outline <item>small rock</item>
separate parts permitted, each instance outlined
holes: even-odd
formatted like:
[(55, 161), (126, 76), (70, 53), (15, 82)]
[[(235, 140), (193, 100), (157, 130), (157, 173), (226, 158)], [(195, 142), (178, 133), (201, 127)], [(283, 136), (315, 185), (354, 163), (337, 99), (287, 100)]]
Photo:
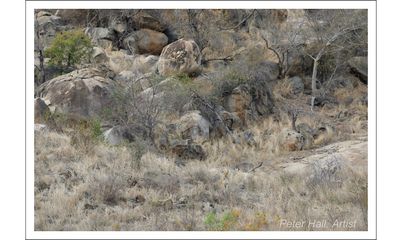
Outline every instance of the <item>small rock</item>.
[(47, 125), (41, 124), (35, 124), (34, 127), (34, 132), (37, 133), (45, 131), (49, 130), (48, 129)]
[(302, 93), (304, 90), (304, 85), (303, 81), (300, 77), (296, 76), (288, 79), (287, 80), (290, 84), (291, 88), (291, 92), (296, 95)]

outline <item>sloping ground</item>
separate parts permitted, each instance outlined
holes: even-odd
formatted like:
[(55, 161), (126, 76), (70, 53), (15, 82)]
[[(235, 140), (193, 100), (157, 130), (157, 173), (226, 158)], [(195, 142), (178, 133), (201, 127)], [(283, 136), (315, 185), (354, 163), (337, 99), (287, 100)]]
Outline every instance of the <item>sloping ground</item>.
[[(209, 157), (203, 161), (180, 162), (173, 157), (147, 152), (142, 157), (127, 146), (111, 147), (101, 143), (77, 142), (77, 138), (45, 130), (35, 133), (35, 230), (238, 230), (343, 230), (347, 231), (367, 229), (367, 141), (355, 140), (336, 143), (312, 150), (281, 154), (276, 157), (262, 158), (268, 156), (262, 149), (249, 149), (248, 162), (240, 163), (235, 157), (239, 151), (246, 152), (240, 146), (225, 144), (213, 152), (207, 147)], [(305, 221), (301, 227), (288, 226), (288, 221)], [(263, 165), (257, 168), (257, 160), (262, 160)], [(315, 221), (326, 223), (318, 226)]]
[(314, 164), (325, 164), (334, 159), (340, 164), (350, 168), (355, 171), (367, 173), (368, 164), (368, 142), (359, 140), (352, 140), (348, 141), (335, 143), (313, 150), (301, 152), (280, 157), (269, 162), (264, 169), (267, 172), (280, 171), (282, 170), (288, 173), (300, 175), (305, 173), (311, 169)]

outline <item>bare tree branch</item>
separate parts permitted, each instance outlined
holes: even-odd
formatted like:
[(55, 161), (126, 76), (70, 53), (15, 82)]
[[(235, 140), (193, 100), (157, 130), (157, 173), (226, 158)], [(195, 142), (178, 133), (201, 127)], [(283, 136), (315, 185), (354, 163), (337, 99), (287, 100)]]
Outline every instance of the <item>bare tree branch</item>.
[(219, 30), (221, 31), (226, 30), (230, 30), (235, 29), (239, 27), (244, 23), (252, 16), (253, 16), (256, 10), (255, 8), (254, 10), (241, 21), (236, 25), (232, 27), (226, 28), (220, 28)]

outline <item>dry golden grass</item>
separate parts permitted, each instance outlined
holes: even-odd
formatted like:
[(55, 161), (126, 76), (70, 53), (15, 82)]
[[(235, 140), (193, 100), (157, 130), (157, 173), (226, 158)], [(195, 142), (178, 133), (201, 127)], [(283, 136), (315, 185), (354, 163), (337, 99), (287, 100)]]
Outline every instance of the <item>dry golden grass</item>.
[[(367, 230), (367, 172), (359, 172), (346, 165), (333, 175), (339, 184), (322, 174), (318, 175), (300, 171), (296, 175), (281, 170), (281, 163), (295, 163), (296, 156), (307, 156), (314, 153), (309, 151), (287, 152), (281, 149), (278, 136), (282, 129), (290, 127), (290, 119), (282, 113), (280, 119), (268, 118), (252, 124), (249, 128), (254, 135), (255, 145), (233, 144), (229, 137), (207, 142), (203, 146), (208, 156), (205, 161), (186, 161), (184, 165), (176, 164), (177, 158), (146, 150), (144, 156), (138, 157), (134, 146), (129, 145), (112, 147), (98, 140), (87, 139), (88, 134), (79, 134), (72, 130), (67, 134), (46, 131), (35, 133), (35, 230), (108, 230), (112, 231), (149, 230), (267, 230)], [(365, 106), (353, 104), (347, 110), (355, 111), (344, 123), (352, 132), (345, 138), (340, 131), (348, 131), (339, 125), (340, 121), (331, 121), (335, 129), (319, 136), (313, 141), (313, 149), (340, 140), (354, 139), (366, 133), (362, 126), (367, 110)], [(342, 105), (335, 108), (318, 110), (314, 115), (300, 115), (298, 123), (307, 123), (311, 128), (316, 128), (324, 122), (321, 115), (337, 114), (345, 109)], [(311, 221), (315, 219), (328, 221), (328, 226), (322, 227), (305, 226), (299, 229), (282, 226), (282, 219)], [(358, 222), (354, 228), (342, 227), (337, 228), (329, 227), (337, 219)], [(236, 169), (237, 164), (246, 163), (255, 166), (261, 162), (265, 164), (252, 172)], [(317, 185), (309, 182), (319, 176)]]
[[(345, 163), (350, 159), (338, 159), (332, 156), (338, 170), (331, 173), (323, 167), (314, 164), (319, 159), (329, 159), (329, 149), (336, 149), (328, 144), (350, 140), (367, 140), (368, 107), (355, 100), (348, 105), (342, 104), (318, 108), (311, 112), (305, 95), (300, 95), (295, 98), (286, 98), (287, 86), (282, 82), (274, 91), (277, 109), (283, 109), (287, 106), (295, 106), (300, 112), (296, 124), (305, 124), (315, 131), (307, 150), (289, 152), (282, 148), (280, 134), (291, 127), (291, 120), (286, 112), (278, 112), (273, 116), (250, 123), (248, 129), (253, 135), (252, 143), (234, 143), (230, 137), (211, 140), (202, 144), (208, 158), (203, 161), (184, 161), (171, 155), (164, 155), (149, 147), (130, 144), (112, 147), (106, 144), (97, 136), (98, 130), (92, 123), (58, 124), (64, 127), (62, 132), (44, 130), (35, 133), (35, 230), (106, 230), (112, 231), (151, 230), (241, 230), (246, 231), (269, 230), (367, 230), (367, 173), (365, 169)], [(294, 229), (281, 224), (283, 220), (326, 220), (329, 224), (323, 227), (307, 226)], [(351, 93), (345, 90), (337, 90), (335, 96), (340, 101), (350, 94), (356, 100), (366, 94), (366, 88), (360, 84)], [(358, 222), (354, 227), (332, 227), (332, 223), (338, 219)], [(171, 121), (179, 117), (172, 115), (167, 117)], [(252, 170), (262, 162), (262, 167)], [(366, 153), (367, 148), (358, 150)], [(233, 133), (240, 138), (240, 132)], [(304, 166), (304, 159), (310, 159)]]
[(288, 79), (285, 79), (278, 81), (274, 87), (273, 90), (274, 97), (278, 100), (284, 100), (292, 96), (292, 87), (289, 81), (286, 80)]

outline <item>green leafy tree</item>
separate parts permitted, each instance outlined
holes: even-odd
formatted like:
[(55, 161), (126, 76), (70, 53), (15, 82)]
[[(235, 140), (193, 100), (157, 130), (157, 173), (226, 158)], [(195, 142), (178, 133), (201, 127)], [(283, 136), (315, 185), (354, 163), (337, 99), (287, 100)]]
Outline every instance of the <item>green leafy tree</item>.
[(57, 33), (56, 37), (49, 48), (45, 52), (46, 57), (50, 58), (50, 64), (56, 65), (62, 67), (66, 67), (68, 68), (85, 60), (89, 60), (90, 54), (92, 50), (92, 45), (90, 39), (80, 30), (71, 30), (69, 31)]

